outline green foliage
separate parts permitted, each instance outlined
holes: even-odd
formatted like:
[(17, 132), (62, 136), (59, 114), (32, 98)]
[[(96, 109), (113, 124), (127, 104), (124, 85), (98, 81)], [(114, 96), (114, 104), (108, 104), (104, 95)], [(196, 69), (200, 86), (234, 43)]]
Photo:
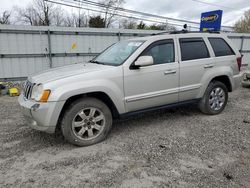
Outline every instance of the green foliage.
[(162, 30), (171, 31), (175, 31), (176, 29), (175, 27), (171, 26), (170, 25), (166, 23), (167, 24), (153, 24), (148, 26), (142, 21), (137, 25), (137, 29), (153, 30)]
[(162, 25), (158, 24), (160, 25), (154, 24), (152, 25), (151, 25), (147, 28), (150, 30), (166, 30), (166, 25), (164, 25), (160, 24)]
[(103, 18), (100, 16), (93, 16), (95, 17), (90, 17), (89, 22), (89, 27), (98, 28), (105, 28), (105, 22), (104, 18)]
[(137, 29), (146, 29), (146, 25), (145, 22), (144, 24), (142, 20), (137, 26)]

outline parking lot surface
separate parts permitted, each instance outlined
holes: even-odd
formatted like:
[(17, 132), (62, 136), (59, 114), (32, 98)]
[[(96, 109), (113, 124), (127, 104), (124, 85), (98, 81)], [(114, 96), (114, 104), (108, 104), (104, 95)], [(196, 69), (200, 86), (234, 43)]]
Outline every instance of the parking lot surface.
[(169, 110), (162, 110), (138, 115), (125, 120), (116, 121), (107, 140), (101, 143), (87, 147), (76, 147), (66, 143), (62, 137), (39, 132), (31, 129), (26, 125), (17, 102), (17, 98), (13, 98), (5, 96), (0, 97), (0, 187), (250, 187), (250, 89), (241, 88), (230, 94), (228, 105), (222, 114), (215, 116), (204, 115), (197, 110), (195, 106), (182, 107)]

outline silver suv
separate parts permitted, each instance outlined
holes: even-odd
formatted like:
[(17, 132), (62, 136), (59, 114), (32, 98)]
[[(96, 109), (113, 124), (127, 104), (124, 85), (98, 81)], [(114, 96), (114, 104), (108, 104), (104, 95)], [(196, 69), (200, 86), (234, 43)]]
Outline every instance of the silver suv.
[(147, 37), (137, 38), (119, 42), (109, 47), (98, 56), (89, 62), (52, 69), (29, 77), (26, 82), (24, 90), (18, 99), (28, 123), (32, 128), (50, 133), (60, 130), (68, 142), (80, 146), (85, 146), (97, 143), (105, 139), (110, 131), (113, 119), (132, 114), (149, 110), (197, 102), (200, 110), (204, 113), (212, 115), (218, 114), (224, 110), (228, 100), (228, 92), (232, 92), (240, 83), (241, 77), (240, 71), (241, 65), (241, 55), (228, 38), (222, 34), (208, 33), (179, 33), (175, 34), (164, 34)]

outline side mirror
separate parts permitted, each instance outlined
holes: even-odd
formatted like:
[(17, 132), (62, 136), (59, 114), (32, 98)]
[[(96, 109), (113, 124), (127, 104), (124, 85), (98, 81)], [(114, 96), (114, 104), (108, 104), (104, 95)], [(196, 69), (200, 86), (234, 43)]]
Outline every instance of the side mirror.
[(153, 57), (151, 56), (141, 56), (135, 61), (134, 65), (137, 67), (141, 67), (145, 66), (152, 65), (154, 64)]

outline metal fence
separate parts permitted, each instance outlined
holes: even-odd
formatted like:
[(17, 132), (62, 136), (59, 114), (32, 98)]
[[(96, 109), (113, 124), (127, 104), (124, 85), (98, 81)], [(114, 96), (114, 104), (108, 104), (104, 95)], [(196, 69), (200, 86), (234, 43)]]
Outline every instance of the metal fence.
[[(108, 46), (118, 41), (136, 37), (147, 36), (158, 31), (138, 30), (114, 29), (77, 28), (53, 27), (14, 26), (0, 25), (0, 79), (10, 79), (19, 80), (26, 77), (31, 74), (37, 72), (51, 68), (90, 60)], [(244, 54), (243, 63), (248, 63), (250, 60), (250, 34), (228, 34), (238, 49)]]

